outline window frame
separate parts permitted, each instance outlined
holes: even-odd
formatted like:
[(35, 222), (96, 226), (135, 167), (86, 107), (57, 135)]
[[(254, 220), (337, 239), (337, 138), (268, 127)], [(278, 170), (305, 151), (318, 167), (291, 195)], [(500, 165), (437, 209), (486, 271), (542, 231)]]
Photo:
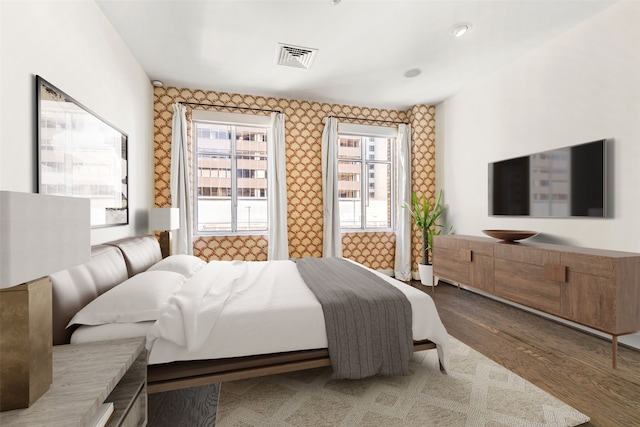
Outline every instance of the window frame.
[[(395, 170), (396, 164), (397, 128), (393, 127), (364, 125), (360, 125), (347, 123), (339, 123), (338, 128), (338, 144), (339, 146), (341, 137), (360, 138), (360, 159), (347, 158), (341, 159), (338, 154), (339, 150), (336, 151), (336, 167), (341, 161), (348, 162), (357, 162), (361, 164), (360, 171), (361, 178), (360, 183), (360, 202), (361, 206), (360, 215), (360, 227), (340, 227), (341, 233), (364, 232), (391, 232), (395, 231), (396, 225), (396, 220), (397, 198), (396, 193), (397, 179)], [(367, 208), (367, 203), (370, 197), (370, 174), (374, 168), (370, 167), (376, 164), (382, 164), (389, 165), (389, 170), (390, 178), (389, 182), (390, 190), (390, 196), (389, 227), (370, 228), (366, 226)], [(389, 159), (384, 161), (378, 160), (370, 160), (370, 150), (367, 149), (366, 139), (371, 137), (378, 138), (390, 139), (390, 155)]]
[[(194, 188), (192, 192), (194, 197), (193, 229), (195, 236), (228, 236), (251, 235), (267, 235), (270, 227), (269, 206), (269, 188), (268, 184), (269, 166), (269, 142), (273, 135), (273, 128), (270, 116), (238, 113), (225, 113), (213, 111), (193, 110), (191, 123), (193, 139), (193, 166), (194, 170), (193, 177)], [(231, 180), (231, 230), (215, 230), (207, 231), (199, 230), (198, 223), (199, 210), (198, 205), (199, 198), (198, 177), (198, 142), (197, 123), (231, 126), (229, 137), (231, 142), (230, 167), (228, 173)], [(266, 144), (264, 157), (267, 183), (265, 199), (267, 203), (267, 225), (265, 229), (255, 230), (239, 230), (237, 222), (238, 216), (238, 170), (243, 170), (236, 165), (238, 161), (236, 148), (237, 127), (250, 127), (266, 129)]]

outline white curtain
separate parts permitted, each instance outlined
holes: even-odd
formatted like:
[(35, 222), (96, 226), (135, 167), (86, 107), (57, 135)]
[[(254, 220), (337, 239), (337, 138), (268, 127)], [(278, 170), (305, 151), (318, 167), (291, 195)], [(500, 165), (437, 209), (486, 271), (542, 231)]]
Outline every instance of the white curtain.
[(191, 199), (192, 195), (189, 177), (189, 157), (187, 141), (187, 130), (186, 109), (183, 105), (176, 103), (173, 109), (171, 150), (171, 163), (170, 186), (172, 203), (172, 207), (179, 208), (180, 216), (180, 228), (173, 231), (172, 241), (173, 243), (172, 252), (175, 254), (193, 254), (193, 235), (192, 206)]
[(322, 138), (322, 170), (323, 216), (324, 220), (323, 237), (323, 257), (342, 257), (342, 247), (340, 225), (340, 217), (338, 197), (338, 183), (337, 160), (338, 136), (338, 122), (336, 118), (328, 117), (325, 122)]
[(268, 140), (268, 209), (269, 221), (268, 244), (268, 260), (285, 260), (289, 258), (288, 243), (287, 214), (286, 175), (285, 150), (284, 114), (275, 112), (271, 114), (272, 123), (271, 128), (271, 134)]
[(407, 281), (411, 279), (411, 217), (409, 211), (401, 206), (411, 203), (411, 125), (401, 124), (398, 127), (398, 134), (396, 140), (396, 163), (395, 167), (396, 173), (397, 198), (396, 231), (396, 241), (394, 271), (395, 278), (399, 280)]

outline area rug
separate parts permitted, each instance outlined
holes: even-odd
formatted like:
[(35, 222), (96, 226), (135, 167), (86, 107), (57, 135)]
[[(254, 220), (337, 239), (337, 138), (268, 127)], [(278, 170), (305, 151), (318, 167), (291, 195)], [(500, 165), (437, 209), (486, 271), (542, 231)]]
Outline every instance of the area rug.
[(358, 427), (383, 426), (387, 427), (428, 426), (575, 426), (589, 421), (589, 417), (571, 407), (482, 355), (451, 336), (451, 369), (446, 376), (439, 371), (436, 351), (430, 350), (415, 353), (411, 363), (414, 375), (406, 377), (388, 377), (378, 376), (361, 380), (330, 380), (331, 368), (323, 368), (225, 383), (221, 385), (216, 422), (216, 427), (296, 427), (341, 426)]

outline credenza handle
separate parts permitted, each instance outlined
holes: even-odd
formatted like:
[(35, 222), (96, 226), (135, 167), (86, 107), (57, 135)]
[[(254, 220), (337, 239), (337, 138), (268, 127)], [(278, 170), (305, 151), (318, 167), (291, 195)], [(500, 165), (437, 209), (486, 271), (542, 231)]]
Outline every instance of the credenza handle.
[(561, 282), (567, 282), (567, 266), (559, 264), (545, 264), (544, 279)]
[(469, 249), (461, 249), (459, 253), (460, 259), (461, 261), (470, 262), (472, 261), (472, 251)]

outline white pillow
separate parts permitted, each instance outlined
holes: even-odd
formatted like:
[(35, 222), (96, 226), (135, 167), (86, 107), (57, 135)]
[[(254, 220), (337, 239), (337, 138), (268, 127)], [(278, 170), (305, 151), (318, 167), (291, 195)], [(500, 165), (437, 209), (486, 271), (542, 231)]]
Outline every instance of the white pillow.
[(88, 325), (98, 325), (112, 323), (124, 323), (156, 320), (166, 307), (170, 297), (180, 290), (186, 278), (179, 273), (164, 271), (152, 271), (139, 273), (101, 295), (83, 308), (72, 318), (67, 327), (75, 324)]
[(200, 270), (207, 263), (194, 255), (179, 254), (181, 255), (172, 255), (163, 259), (146, 270), (149, 271), (155, 271), (160, 270), (176, 272), (181, 274), (188, 278)]
[(145, 321), (147, 322), (124, 323), (113, 323), (101, 325), (82, 325), (73, 332), (70, 342), (72, 344), (79, 344), (93, 342), (114, 340), (141, 337), (145, 337), (149, 328), (156, 322), (153, 321)]

